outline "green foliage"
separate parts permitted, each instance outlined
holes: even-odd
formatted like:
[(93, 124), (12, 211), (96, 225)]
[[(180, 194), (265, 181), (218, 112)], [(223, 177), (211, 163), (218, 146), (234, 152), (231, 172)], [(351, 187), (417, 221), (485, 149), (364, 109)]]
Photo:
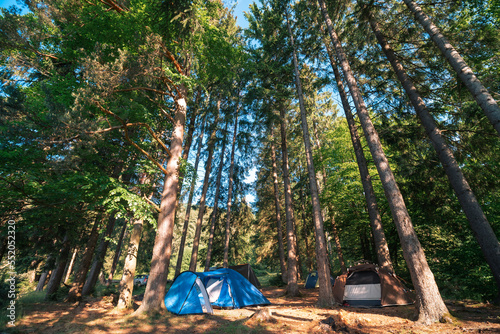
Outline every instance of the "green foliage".
[(2, 310), (5, 308), (10, 301), (10, 298), (8, 297), (11, 284), (6, 280), (11, 277), (7, 273), (3, 272), (1, 277), (0, 278), (0, 306)]
[[(101, 284), (99, 281), (95, 286), (93, 290), (92, 295), (95, 297), (100, 297), (113, 295), (118, 293), (118, 285), (114, 284), (106, 285)], [(135, 287), (134, 289), (134, 294), (135, 292)]]
[[(272, 286), (281, 287), (286, 285), (283, 281), (282, 277), (280, 273), (279, 273), (272, 275), (267, 275), (271, 277), (266, 280), (267, 277), (266, 276), (262, 277), (265, 279), (263, 281), (266, 283), (265, 286)], [(263, 284), (261, 280), (259, 279), (261, 282), (261, 284)]]

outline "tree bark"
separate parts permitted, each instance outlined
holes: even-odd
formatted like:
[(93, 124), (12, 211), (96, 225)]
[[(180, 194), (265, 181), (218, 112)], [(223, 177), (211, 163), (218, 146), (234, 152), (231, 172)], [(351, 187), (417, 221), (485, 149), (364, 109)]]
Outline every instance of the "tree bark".
[(239, 90), (238, 92), (238, 103), (235, 118), (234, 128), (233, 135), (231, 153), (230, 162), (229, 179), (228, 190), (227, 209), (226, 216), (225, 235), (224, 254), (223, 267), (226, 268), (228, 267), (229, 250), (230, 232), (231, 207), (232, 203), (232, 192), (233, 182), (234, 160), (236, 142), (236, 138), (238, 131), (238, 125), (239, 103)]
[(207, 252), (204, 271), (208, 271), (210, 266), (211, 257), (213, 241), (216, 221), (217, 217), (218, 209), (218, 204), (220, 189), (220, 184), (222, 172), (224, 165), (224, 157), (226, 146), (226, 136), (228, 125), (227, 121), (224, 131), (224, 136), (218, 172), (216, 182), (216, 190), (214, 200), (214, 205), (213, 210), (211, 216), (210, 233), (209, 238), (207, 245)]
[(461, 56), (440, 31), (439, 29), (414, 1), (410, 0), (403, 0), (406, 5), (434, 42), (443, 55), (453, 68), (472, 95), (480, 107), (481, 107), (491, 123), (500, 135), (500, 108), (495, 100), (475, 75), (472, 70)]
[[(186, 209), (185, 216), (182, 233), (179, 249), (176, 267), (174, 276), (177, 277), (181, 272), (183, 256), (187, 234), (188, 229), (189, 225), (190, 214), (195, 187), (196, 185), (197, 177), (193, 177), (190, 186), (190, 191)], [(195, 175), (197, 175), (201, 152), (203, 138), (206, 119), (206, 115), (203, 119), (201, 128), (198, 139), (197, 144), (198, 145), (196, 158), (194, 166)]]
[(123, 241), (126, 235), (127, 229), (127, 222), (125, 221), (124, 220), (123, 225), (116, 248), (115, 253), (109, 275), (108, 274), (107, 285), (108, 285), (112, 282), (116, 268), (117, 268), (118, 262), (121, 256), (121, 252)]
[(288, 148), (286, 132), (285, 107), (280, 104), (280, 116), (281, 120), (280, 124), (281, 140), (282, 162), (283, 179), (284, 185), (285, 210), (287, 249), (287, 293), (291, 296), (297, 296), (299, 293), (297, 282), (297, 259), (294, 238), (295, 240), (293, 225), (294, 227), (294, 217), (292, 200), (290, 176), (289, 175), (288, 152)]
[[(346, 273), (347, 271), (344, 258), (339, 236), (336, 224), (334, 220), (332, 222), (332, 231), (333, 237), (335, 244), (338, 257), (342, 273)], [(330, 208), (330, 210), (332, 217), (334, 217), (334, 213), (333, 208)]]
[[(406, 73), (402, 65), (397, 58), (394, 51), (380, 30), (377, 23), (370, 17), (370, 24), (384, 53), (390, 62), (398, 78), (402, 84), (427, 134), (430, 139), (450, 182), (473, 231), (474, 235), (480, 246), (486, 260), (489, 265), (497, 284), (497, 289), (500, 293), (500, 244), (491, 226), (474, 194), (461, 170), (459, 165), (454, 156), (452, 151), (443, 137), (420, 94), (409, 77)], [(500, 302), (500, 295), (496, 296)]]
[(301, 255), (299, 251), (298, 240), (298, 233), (296, 221), (294, 220), (293, 230), (294, 240), (294, 246), (296, 250), (297, 260), (297, 279), (299, 282), (302, 278), (301, 269)]
[(46, 281), (49, 273), (49, 269), (45, 269), (42, 273), (40, 277), (40, 279), (35, 290), (36, 291), (38, 292), (43, 291), (45, 284)]
[(68, 267), (66, 271), (65, 279), (64, 279), (63, 283), (65, 284), (67, 283), (70, 276), (71, 275), (74, 264), (76, 257), (77, 251), (78, 253), (78, 249), (76, 246), (75, 249), (73, 251), (72, 257)]
[(99, 234), (99, 228), (101, 216), (99, 214), (95, 221), (82, 259), (78, 270), (75, 275), (75, 278), (69, 291), (67, 298), (67, 302), (79, 302), (82, 297), (82, 291), (86, 276), (89, 269), (94, 252), (95, 246), (96, 246)]
[(132, 297), (133, 289), (133, 282), (135, 274), (137, 259), (138, 250), (142, 232), (143, 226), (143, 220), (136, 220), (133, 225), (133, 229), (130, 238), (127, 254), (125, 258), (123, 273), (119, 286), (119, 297), (117, 307), (119, 309), (127, 308), (131, 306)]
[(217, 129), (218, 125), (218, 117), (220, 110), (220, 98), (217, 102), (217, 113), (216, 118), (213, 125), (213, 129), (208, 143), (208, 157), (206, 163), (204, 180), (202, 192), (200, 199), (198, 217), (197, 217), (195, 233), (193, 241), (193, 246), (189, 270), (195, 272), (197, 267), (197, 263), (198, 251), (205, 208), (206, 196), (208, 188), (211, 169), (212, 161), (216, 138)]
[(220, 218), (217, 216), (218, 212), (219, 211), (214, 208), (209, 218), (210, 224), (209, 237), (207, 243), (207, 255), (205, 261), (204, 272), (209, 271), (210, 267), (211, 255), (213, 241), (215, 232), (215, 228), (217, 221)]
[(387, 198), (403, 249), (403, 254), (407, 263), (417, 296), (417, 306), (419, 314), (419, 322), (425, 324), (433, 323), (443, 319), (448, 312), (447, 308), (442, 299), (433, 275), (427, 263), (423, 249), (417, 237), (400, 191), (383, 150), (380, 140), (371, 120), (366, 107), (339, 40), (334, 30), (323, 0), (318, 0), (322, 13), (327, 25), (329, 34), (335, 47), (338, 58), (346, 79), (369, 147), (383, 185), (384, 191)]
[(97, 250), (95, 258), (82, 290), (82, 297), (90, 294), (96, 283), (100, 272), (103, 266), (104, 260), (106, 254), (110, 239), (112, 235), (114, 228), (116, 220), (115, 214), (111, 214), (109, 218), (105, 233), (103, 235)]
[(57, 291), (60, 285), (69, 256), (70, 250), (70, 244), (68, 234), (66, 234), (63, 241), (59, 256), (57, 262), (56, 268), (52, 272), (46, 291), (45, 300), (50, 300)]
[[(197, 113), (193, 110), (190, 115), (187, 134), (182, 156), (182, 161), (187, 161), (189, 156), (190, 149), (192, 144), (194, 131), (195, 129)], [(183, 172), (180, 172), (179, 177), (179, 187), (178, 185), (179, 193), (178, 200), (179, 200), (183, 185), (184, 177)], [(196, 97), (194, 105), (198, 106), (201, 95), (200, 91)]]
[(292, 32), (288, 19), (288, 13), (286, 13), (287, 19), (287, 23), (293, 55), (293, 60), (295, 75), (295, 81), (299, 102), (300, 109), (302, 130), (306, 156), (313, 213), (313, 221), (315, 230), (316, 242), (316, 251), (319, 286), (319, 291), (318, 304), (323, 307), (333, 306), (333, 299), (332, 288), (330, 280), (330, 266), (328, 256), (324, 231), (323, 220), (319, 199), (319, 195), (313, 159), (307, 120), (306, 112), (303, 99), (303, 95), (297, 58)]
[(7, 249), (8, 241), (8, 237), (6, 237), (3, 239), (2, 246), (0, 248), (0, 262), (2, 261), (3, 257), (4, 256)]
[(153, 249), (153, 253), (149, 277), (142, 303), (136, 313), (155, 311), (164, 306), (163, 299), (165, 295), (165, 290), (168, 278), (168, 272), (172, 248), (172, 242), (176, 208), (179, 179), (179, 165), (182, 152), (182, 146), (186, 114), (186, 100), (187, 88), (182, 84), (178, 86), (179, 95), (175, 98), (175, 109), (174, 126), (171, 139), (170, 148), (170, 156), (167, 163), (163, 189), (160, 204), (157, 232)]
[(38, 292), (43, 291), (44, 287), (47, 282), (47, 278), (48, 278), (51, 272), (51, 268), (53, 267), (53, 259), (52, 255), (49, 255), (43, 267), (44, 268), (39, 281), (35, 290), (36, 291)]
[(367, 210), (369, 215), (372, 232), (374, 239), (378, 263), (380, 267), (394, 273), (393, 266), (383, 227), (382, 221), (378, 207), (377, 201), (368, 169), (368, 165), (364, 154), (360, 138), (355, 123), (340, 74), (332, 51), (327, 41), (324, 41), (330, 61), (332, 67), (348, 125), (362, 184), (367, 205)]
[(299, 192), (299, 196), (301, 204), (301, 213), (303, 222), (303, 226), (302, 233), (304, 239), (306, 251), (306, 255), (307, 259), (306, 262), (306, 266), (308, 270), (308, 272), (312, 272), (314, 267), (313, 264), (313, 260), (315, 257), (315, 255), (311, 248), (309, 244), (308, 236), (307, 232), (309, 228), (308, 220), (306, 215), (306, 211), (304, 191), (302, 187), (300, 187)]
[(272, 160), (273, 176), (273, 184), (275, 204), (276, 219), (277, 229), (277, 233), (279, 256), (280, 266), (283, 283), (287, 283), (287, 272), (284, 252), (283, 239), (282, 227), (281, 216), (281, 209), (279, 197), (278, 177), (277, 172), (276, 155), (274, 143), (274, 133), (275, 132), (271, 131), (272, 138), (271, 139), (271, 156)]

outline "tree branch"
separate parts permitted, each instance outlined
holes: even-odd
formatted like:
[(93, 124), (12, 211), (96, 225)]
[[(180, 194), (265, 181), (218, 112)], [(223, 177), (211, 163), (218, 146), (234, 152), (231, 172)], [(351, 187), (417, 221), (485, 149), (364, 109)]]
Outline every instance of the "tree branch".
[[(166, 174), (168, 174), (167, 170), (146, 151), (143, 149), (130, 139), (128, 132), (128, 124), (134, 124), (132, 123), (127, 123), (120, 117), (111, 111), (105, 108), (97, 101), (93, 99), (90, 100), (100, 109), (100, 110), (116, 119), (121, 123), (122, 123), (122, 127), (124, 131), (125, 140), (128, 142), (142, 153), (161, 170)], [(167, 149), (167, 153), (170, 157), (171, 156), (171, 152)]]
[(127, 122), (126, 127), (133, 126), (144, 126), (153, 137), (163, 148), (167, 153), (170, 157), (171, 155), (171, 154), (169, 150), (166, 146), (157, 135), (156, 135), (148, 124), (140, 122), (136, 122), (138, 123), (128, 123)]
[(59, 144), (73, 140), (77, 139), (78, 138), (82, 135), (85, 134), (90, 135), (102, 133), (107, 132), (118, 129), (123, 128), (123, 126), (121, 125), (119, 126), (113, 126), (109, 128), (97, 130), (98, 131), (86, 131), (82, 133), (76, 135), (72, 137), (61, 140), (55, 141), (50, 141), (46, 143), (48, 144)]
[(146, 87), (133, 87), (131, 88), (119, 89), (112, 91), (115, 92), (122, 92), (140, 90), (151, 91), (159, 94), (164, 95), (166, 92), (152, 88)]
[(164, 109), (160, 107), (160, 111), (173, 123), (175, 122), (171, 115), (167, 113)]
[(177, 70), (181, 75), (185, 75), (184, 71), (183, 71), (182, 67), (175, 58), (173, 54), (169, 51), (163, 43), (161, 43), (161, 45), (165, 53), (167, 58), (173, 63)]
[(110, 9), (114, 10), (121, 14), (122, 12), (127, 11), (128, 11), (128, 8), (123, 8), (115, 2), (112, 0), (100, 0), (100, 2), (110, 7)]
[(143, 198), (150, 204), (159, 212), (160, 212), (160, 207), (155, 203), (148, 198), (144, 195), (143, 194)]

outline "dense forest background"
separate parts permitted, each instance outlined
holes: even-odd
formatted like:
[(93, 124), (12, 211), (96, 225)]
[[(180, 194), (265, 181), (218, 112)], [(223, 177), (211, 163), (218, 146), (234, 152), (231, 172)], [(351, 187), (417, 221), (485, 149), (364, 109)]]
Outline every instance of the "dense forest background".
[[(301, 109), (292, 59), (296, 56), (319, 193), (332, 277), (341, 273), (343, 264), (350, 267), (362, 260), (377, 263), (378, 258), (355, 153), (330, 58), (331, 47), (317, 3), (313, 1), (284, 2), (263, 0), (251, 5), (246, 15), (249, 28), (239, 29), (230, 9), (231, 3), (203, 0), (187, 1), (110, 0), (106, 1), (24, 0), (24, 8), (1, 8), (0, 22), (0, 255), (5, 281), (8, 269), (8, 221), (15, 220), (15, 269), (21, 286), (34, 286), (35, 276), (57, 272), (69, 286), (80, 280), (82, 285), (94, 275), (94, 282), (121, 278), (136, 226), (140, 226), (135, 274), (150, 272), (159, 221), (164, 205), (167, 162), (176, 154), (173, 145), (177, 123), (182, 119), (184, 139), (175, 175), (179, 176), (177, 203), (167, 265), (168, 279), (173, 279), (176, 271), (249, 262), (258, 271), (276, 274), (273, 284), (282, 284), (283, 262), (279, 251), (291, 246), (287, 231), (294, 231), (299, 278), (317, 268), (313, 211)], [(496, 282), (437, 154), (401, 84), (370, 27), (373, 17), (424, 101), (497, 237), (500, 231), (500, 137), (491, 122), (403, 1), (359, 1), (326, 1), (330, 15), (404, 199), (415, 230), (442, 296), (449, 299), (493, 300), (498, 294)], [(432, 1), (423, 0), (418, 3), (472, 69), (495, 100), (500, 98), (500, 3), (495, 0)], [(411, 286), (411, 278), (383, 186), (360, 126), (361, 142), (395, 272)], [(291, 199), (287, 208), (285, 176), (289, 181)], [(288, 170), (284, 172), (283, 144), (287, 147)], [(293, 224), (287, 230), (288, 208), (293, 212)], [(185, 112), (179, 114), (181, 100), (186, 102)], [(255, 182), (246, 182), (255, 172)], [(178, 261), (180, 248), (185, 255)], [(246, 202), (252, 193), (254, 202)]]

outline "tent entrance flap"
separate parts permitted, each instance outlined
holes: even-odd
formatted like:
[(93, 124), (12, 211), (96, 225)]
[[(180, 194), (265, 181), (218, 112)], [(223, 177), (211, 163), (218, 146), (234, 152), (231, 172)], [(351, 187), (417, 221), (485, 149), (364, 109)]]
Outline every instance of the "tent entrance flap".
[(352, 306), (367, 307), (374, 307), (381, 306), (381, 288), (380, 284), (362, 284), (358, 285), (345, 285), (344, 298), (345, 302)]
[(198, 291), (198, 296), (203, 312), (204, 313), (208, 313), (213, 314), (213, 309), (209, 300), (209, 297), (206, 290), (203, 285), (202, 281), (198, 276), (196, 279), (195, 286), (197, 293)]
[(224, 279), (220, 278), (210, 278), (206, 284), (206, 290), (208, 294), (210, 302), (211, 303), (215, 303), (219, 298), (223, 285)]

